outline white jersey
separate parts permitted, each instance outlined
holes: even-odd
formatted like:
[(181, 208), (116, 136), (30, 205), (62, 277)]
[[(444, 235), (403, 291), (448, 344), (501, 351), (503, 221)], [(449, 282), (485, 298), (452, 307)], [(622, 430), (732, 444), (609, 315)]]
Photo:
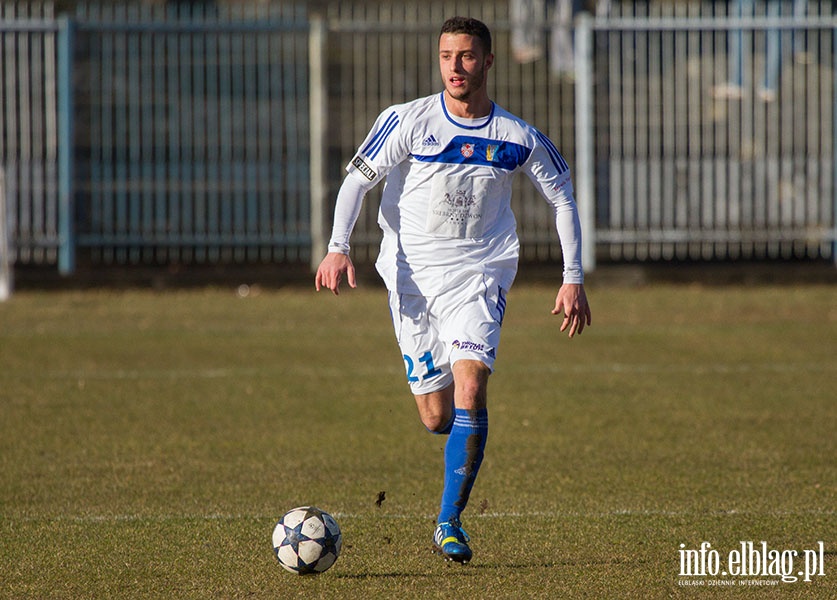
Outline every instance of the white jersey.
[(506, 289), (510, 288), (516, 274), (519, 250), (515, 219), (510, 206), (513, 178), (519, 170), (525, 172), (556, 210), (556, 222), (564, 253), (565, 283), (582, 283), (580, 231), (568, 165), (549, 139), (527, 123), (493, 103), (490, 116), (467, 123), (448, 115), (442, 93), (391, 107), (383, 111), (347, 168), (350, 175), (361, 179), (367, 189), (386, 177), (378, 219), (384, 235), (376, 266), (389, 290), (432, 297), (464, 273), (481, 273), (496, 279)]

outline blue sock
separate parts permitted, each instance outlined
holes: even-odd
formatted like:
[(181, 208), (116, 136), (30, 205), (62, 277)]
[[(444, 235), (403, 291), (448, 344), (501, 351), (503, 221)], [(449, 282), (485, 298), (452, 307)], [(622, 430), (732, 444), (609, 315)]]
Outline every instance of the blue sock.
[(438, 523), (446, 522), (453, 518), (458, 520), (468, 501), (471, 490), (483, 459), (488, 432), (488, 420), (487, 409), (472, 411), (457, 408), (453, 425), (445, 449), (445, 472), (444, 485)]

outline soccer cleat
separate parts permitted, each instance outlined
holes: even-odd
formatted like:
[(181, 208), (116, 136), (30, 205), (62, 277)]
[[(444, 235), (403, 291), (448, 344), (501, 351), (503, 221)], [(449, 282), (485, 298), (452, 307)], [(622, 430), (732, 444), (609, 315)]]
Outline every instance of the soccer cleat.
[(458, 562), (464, 564), (470, 561), (472, 557), (472, 552), (467, 543), (471, 539), (461, 526), (460, 522), (456, 519), (452, 519), (446, 523), (439, 523), (436, 528), (434, 534), (434, 543), (436, 551), (442, 555), (446, 560)]

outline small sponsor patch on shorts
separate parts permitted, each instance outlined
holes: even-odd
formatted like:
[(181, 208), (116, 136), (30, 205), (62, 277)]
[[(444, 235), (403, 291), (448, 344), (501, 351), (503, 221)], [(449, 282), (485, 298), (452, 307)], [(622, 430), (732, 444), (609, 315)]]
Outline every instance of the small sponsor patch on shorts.
[(493, 358), (495, 355), (495, 349), (484, 344), (465, 340), (455, 340), (452, 344), (453, 347), (463, 351), (470, 351), (478, 353), (482, 353)]

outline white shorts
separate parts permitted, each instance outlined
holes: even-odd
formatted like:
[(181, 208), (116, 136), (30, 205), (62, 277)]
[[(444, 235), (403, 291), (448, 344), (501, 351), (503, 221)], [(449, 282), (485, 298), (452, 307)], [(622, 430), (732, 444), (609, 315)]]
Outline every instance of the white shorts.
[(493, 371), (506, 302), (506, 291), (495, 282), (479, 273), (458, 285), (437, 296), (427, 297), (389, 292), (389, 303), (396, 337), (404, 359), (408, 382), (413, 394), (425, 394), (443, 389), (453, 382), (451, 367), (459, 359), (479, 360)]

